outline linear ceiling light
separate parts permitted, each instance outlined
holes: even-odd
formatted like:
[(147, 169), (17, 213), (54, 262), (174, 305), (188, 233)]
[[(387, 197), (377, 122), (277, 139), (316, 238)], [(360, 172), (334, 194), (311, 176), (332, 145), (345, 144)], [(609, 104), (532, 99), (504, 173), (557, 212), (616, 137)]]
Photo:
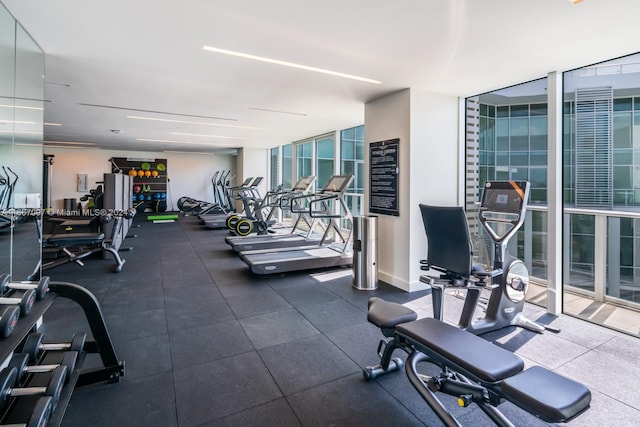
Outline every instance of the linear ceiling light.
[(204, 45), (202, 50), (218, 53), (264, 62), (310, 71), (346, 78), (375, 84), (381, 84), (381, 81), (371, 79), (320, 68), (313, 67), (290, 62), (273, 59), (249, 54), (228, 50), (218, 48)]
[(257, 107), (248, 107), (248, 109), (253, 110), (276, 113), (294, 115), (303, 116), (307, 116), (307, 114), (305, 113), (292, 112), (288, 111), (270, 109)]
[(30, 121), (24, 121), (6, 120), (0, 119), (0, 124), (6, 124), (10, 123), (19, 124), (36, 124), (36, 122)]
[(230, 121), (238, 121), (237, 119), (197, 115), (181, 113), (158, 111), (132, 108), (117, 106), (102, 105), (96, 104), (82, 103), (78, 103), (78, 105), (92, 107), (120, 110), (133, 111), (145, 113), (162, 114), (177, 116), (198, 118), (205, 119), (223, 120)]
[(42, 132), (40, 131), (28, 131), (8, 130), (0, 130), (0, 133), (7, 133), (18, 134), (37, 135), (42, 135)]
[(46, 126), (63, 126), (59, 123), (54, 123), (44, 122), (46, 123), (42, 123)]
[(155, 118), (150, 117), (134, 116), (126, 116), (126, 118), (131, 119), (144, 120), (165, 122), (172, 123), (187, 124), (200, 125), (213, 126), (224, 127), (245, 129), (264, 130), (270, 130), (265, 128), (246, 126), (234, 125), (211, 123), (189, 121), (169, 119)]
[(170, 132), (171, 135), (185, 136), (200, 137), (212, 138), (231, 139), (244, 139), (240, 137), (228, 136), (212, 135), (198, 134), (188, 133), (174, 132)]
[(100, 148), (92, 146), (89, 147), (85, 146), (79, 146), (59, 145), (53, 145), (47, 144), (46, 143), (45, 148), (49, 149), (50, 148), (71, 149), (95, 150), (99, 150)]
[(167, 150), (162, 151), (165, 153), (178, 154), (188, 154), (207, 155), (212, 155), (215, 153), (209, 152), (197, 152), (181, 151)]
[(48, 144), (63, 144), (68, 145), (66, 144), (73, 145), (86, 145), (91, 146), (97, 144), (90, 142), (82, 142), (62, 141), (52, 141), (47, 140), (43, 141), (45, 145)]
[(571, 3), (576, 4), (581, 2), (584, 0), (569, 0)]
[(25, 109), (36, 110), (44, 110), (44, 108), (42, 107), (34, 107), (18, 105), (12, 105), (0, 104), (0, 107), (7, 108)]
[(211, 146), (213, 147), (218, 146), (229, 146), (229, 147), (233, 146), (232, 144), (218, 143), (213, 143), (189, 141), (185, 141), (169, 140), (159, 139), (137, 138), (136, 141), (149, 142), (169, 143), (176, 144), (198, 145)]

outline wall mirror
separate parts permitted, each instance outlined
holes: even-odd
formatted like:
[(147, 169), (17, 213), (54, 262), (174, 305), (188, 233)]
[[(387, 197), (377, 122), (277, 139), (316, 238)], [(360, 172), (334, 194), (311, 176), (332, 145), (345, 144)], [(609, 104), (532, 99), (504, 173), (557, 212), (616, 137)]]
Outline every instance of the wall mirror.
[(37, 44), (4, 7), (0, 4), (0, 221), (0, 273), (10, 273), (15, 280), (23, 280), (32, 273), (41, 257), (41, 247), (39, 239), (39, 231), (41, 214), (43, 125), (44, 109), (44, 54)]

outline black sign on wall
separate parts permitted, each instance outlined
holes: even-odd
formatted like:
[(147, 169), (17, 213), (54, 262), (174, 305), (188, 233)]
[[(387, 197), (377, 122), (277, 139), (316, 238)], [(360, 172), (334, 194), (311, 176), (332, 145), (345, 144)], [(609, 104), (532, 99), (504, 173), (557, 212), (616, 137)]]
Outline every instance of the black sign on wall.
[(399, 163), (399, 145), (400, 139), (395, 139), (370, 143), (370, 154), (369, 158), (370, 162), (369, 181), (370, 194), (369, 201), (369, 211), (373, 213), (396, 216), (399, 216), (398, 189)]

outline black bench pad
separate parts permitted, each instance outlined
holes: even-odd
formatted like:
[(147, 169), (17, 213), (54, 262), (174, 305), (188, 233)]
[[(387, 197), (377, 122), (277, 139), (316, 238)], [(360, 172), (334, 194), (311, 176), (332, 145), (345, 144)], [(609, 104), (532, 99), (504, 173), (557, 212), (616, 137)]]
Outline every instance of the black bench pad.
[(368, 311), (367, 320), (380, 328), (394, 328), (399, 324), (414, 321), (417, 319), (417, 313), (410, 309), (400, 304), (383, 300), (377, 297), (369, 298), (368, 305)]
[(99, 242), (105, 239), (104, 233), (69, 233), (67, 234), (59, 234), (43, 235), (43, 240), (46, 243), (54, 243), (69, 242), (70, 244), (75, 243), (81, 244), (82, 243), (90, 243)]
[(564, 422), (588, 408), (591, 400), (591, 393), (584, 385), (539, 366), (534, 366), (519, 374), (504, 380), (499, 387), (509, 399), (523, 408), (527, 408), (532, 412), (537, 414), (544, 420), (548, 422)]
[(398, 325), (396, 331), (419, 344), (416, 348), (430, 357), (434, 353), (474, 375), (480, 380), (493, 383), (512, 376), (522, 371), (524, 367), (523, 361), (516, 355), (466, 331), (432, 318), (424, 318), (415, 321)]

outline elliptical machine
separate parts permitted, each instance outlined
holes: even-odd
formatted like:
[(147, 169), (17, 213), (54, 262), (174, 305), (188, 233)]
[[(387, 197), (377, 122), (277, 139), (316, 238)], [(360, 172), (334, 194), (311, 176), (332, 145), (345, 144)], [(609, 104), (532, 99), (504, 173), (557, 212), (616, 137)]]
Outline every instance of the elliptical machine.
[[(510, 254), (507, 248), (508, 241), (515, 235), (524, 222), (530, 186), (527, 181), (490, 181), (485, 184), (478, 219), (493, 241), (493, 264), (491, 272), (473, 264), (473, 251), (465, 212), (462, 207), (439, 207), (420, 205), (429, 247), (427, 260), (421, 261), (423, 270), (429, 270), (441, 273), (421, 276), (420, 281), (431, 284), (434, 317), (442, 321), (444, 289), (448, 287), (465, 287), (467, 291), (458, 326), (476, 335), (510, 326), (519, 326), (540, 333), (546, 330), (559, 333), (558, 329), (532, 321), (522, 314), (529, 281), (528, 271), (524, 263)], [(473, 319), (482, 289), (490, 289), (490, 294), (484, 318)]]

